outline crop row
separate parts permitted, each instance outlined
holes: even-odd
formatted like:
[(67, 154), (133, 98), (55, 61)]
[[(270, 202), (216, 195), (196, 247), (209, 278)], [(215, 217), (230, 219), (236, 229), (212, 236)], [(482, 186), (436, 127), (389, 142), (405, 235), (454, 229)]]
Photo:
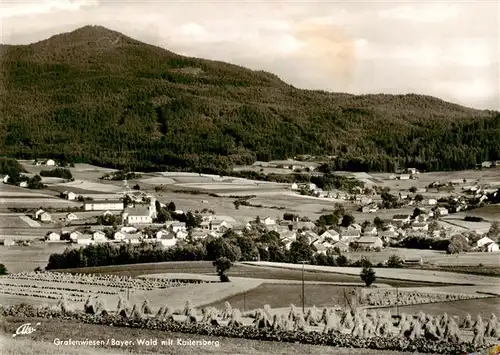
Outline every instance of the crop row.
[(56, 307), (46, 308), (24, 305), (0, 307), (0, 315), (9, 316), (44, 317), (48, 315), (59, 317), (67, 317), (87, 323), (206, 335), (242, 338), (272, 341), (301, 343), (353, 348), (364, 348), (446, 354), (470, 352), (483, 348), (488, 345), (487, 339), (498, 338), (500, 333), (496, 316), (492, 315), (489, 321), (484, 322), (479, 315), (474, 323), (466, 317), (464, 321), (471, 321), (470, 328), (475, 333), (472, 341), (467, 340), (460, 330), (456, 319), (445, 314), (435, 317), (421, 313), (417, 315), (403, 315), (400, 319), (392, 317), (389, 312), (346, 310), (339, 313), (327, 308), (321, 312), (315, 309), (311, 310), (304, 314), (292, 305), (287, 316), (273, 314), (269, 306), (242, 315), (238, 309), (233, 309), (227, 302), (225, 309), (221, 311), (213, 308), (204, 308), (201, 312), (187, 303), (184, 309), (172, 310), (163, 306), (154, 313), (146, 300), (141, 306), (135, 305), (131, 308), (120, 298), (116, 311), (107, 311), (99, 297), (88, 298), (83, 311), (69, 309), (63, 298)]
[(180, 280), (172, 280), (152, 278), (135, 278), (124, 276), (100, 274), (101, 275), (91, 274), (75, 274), (51, 272), (20, 272), (22, 273), (10, 274), (3, 277), (4, 279), (21, 280), (29, 280), (38, 281), (83, 284), (88, 285), (121, 288), (130, 288), (150, 291), (151, 290), (160, 289), (183, 286), (188, 283)]
[[(91, 291), (80, 289), (69, 288), (63, 287), (48, 286), (32, 285), (26, 285), (11, 283), (0, 282), (0, 286), (5, 287), (15, 288), (22, 289), (29, 289), (50, 290), (65, 291), (86, 293)], [(114, 291), (93, 290), (92, 292), (95, 293), (102, 294), (115, 295), (118, 293)]]
[(392, 290), (384, 291), (377, 290), (365, 293), (363, 297), (361, 297), (361, 304), (364, 304), (372, 306), (393, 306), (397, 304), (402, 305), (407, 305), (439, 302), (472, 299), (477, 297), (472, 295), (456, 294), (425, 293), (421, 292), (413, 292), (409, 291), (403, 292), (397, 292)]

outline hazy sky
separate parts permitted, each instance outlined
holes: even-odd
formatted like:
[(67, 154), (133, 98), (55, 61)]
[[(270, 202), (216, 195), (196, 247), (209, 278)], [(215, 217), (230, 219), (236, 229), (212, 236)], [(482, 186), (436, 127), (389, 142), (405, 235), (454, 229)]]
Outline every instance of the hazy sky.
[(437, 96), (446, 100), (478, 108), (500, 109), (500, 0), (450, 1), (347, 1), (285, 1), (281, 0), (257, 1), (174, 1), (170, 0), (142, 1), (58, 0), (44, 1), (2, 0), (0, 7), (1, 39), (2, 43), (25, 44), (44, 39), (54, 34), (69, 31), (88, 24), (105, 26), (137, 39), (186, 55), (226, 61), (251, 68), (271, 71), (295, 87), (354, 93), (418, 93)]

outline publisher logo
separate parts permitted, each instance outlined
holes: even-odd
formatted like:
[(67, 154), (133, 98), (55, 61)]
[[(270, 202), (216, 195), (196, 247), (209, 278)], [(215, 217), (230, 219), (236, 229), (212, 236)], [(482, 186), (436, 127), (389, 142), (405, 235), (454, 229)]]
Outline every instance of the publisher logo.
[[(15, 333), (11, 336), (14, 337), (15, 337), (19, 335), (28, 335), (34, 333), (36, 330), (36, 328), (29, 323), (24, 323), (26, 324), (23, 324), (17, 328)], [(35, 326), (38, 326), (42, 323), (38, 322), (40, 323), (36, 323)]]

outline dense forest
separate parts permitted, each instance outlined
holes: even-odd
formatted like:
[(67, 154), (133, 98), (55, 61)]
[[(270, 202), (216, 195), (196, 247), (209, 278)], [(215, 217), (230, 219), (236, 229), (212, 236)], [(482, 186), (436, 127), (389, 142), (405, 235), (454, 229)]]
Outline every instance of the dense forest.
[(270, 73), (251, 70), (225, 63), (181, 56), (161, 48), (146, 44), (99, 26), (86, 26), (72, 32), (58, 35), (30, 45), (0, 45), (0, 116), (0, 151), (9, 156), (20, 158), (50, 157), (71, 162), (85, 162), (112, 167), (139, 170), (187, 170), (209, 172), (227, 172), (236, 164), (247, 164), (255, 161), (286, 158), (301, 154), (337, 156), (331, 163), (332, 169), (359, 171), (393, 171), (396, 167), (414, 166), (424, 170), (448, 170), (474, 167), (480, 161), (500, 159), (500, 113), (470, 109), (427, 96), (415, 95), (354, 95), (297, 89)]

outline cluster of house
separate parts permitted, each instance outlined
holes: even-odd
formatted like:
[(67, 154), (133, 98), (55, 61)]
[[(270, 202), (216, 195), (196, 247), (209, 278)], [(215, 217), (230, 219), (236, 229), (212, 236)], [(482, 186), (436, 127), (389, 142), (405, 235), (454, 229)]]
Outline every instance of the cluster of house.
[(255, 162), (252, 166), (256, 167), (269, 168), (274, 168), (289, 169), (293, 171), (297, 171), (306, 170), (312, 172), (316, 170), (319, 164), (310, 162), (301, 162), (290, 159), (289, 160), (269, 162)]
[(391, 174), (388, 178), (388, 180), (404, 180), (417, 179), (420, 172), (415, 168), (407, 168), (404, 172), (397, 174)]
[(350, 194), (340, 190), (333, 189), (329, 191), (326, 191), (318, 187), (313, 183), (292, 183), (290, 186), (290, 190), (297, 192), (304, 190), (309, 194), (316, 197), (323, 198), (327, 198), (347, 200), (348, 199), (355, 198), (356, 194), (361, 194), (364, 190), (360, 187), (354, 187), (354, 194)]

